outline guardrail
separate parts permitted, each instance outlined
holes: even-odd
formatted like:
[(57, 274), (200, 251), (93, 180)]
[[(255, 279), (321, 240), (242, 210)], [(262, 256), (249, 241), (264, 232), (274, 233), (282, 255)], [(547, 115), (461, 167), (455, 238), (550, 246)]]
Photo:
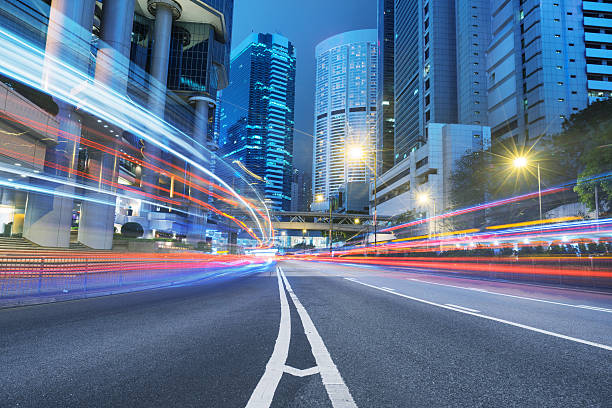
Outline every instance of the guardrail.
[(254, 267), (263, 266), (267, 263), (266, 259), (246, 256), (226, 255), (220, 256), (192, 253), (144, 254), (88, 253), (71, 254), (64, 252), (52, 252), (24, 251), (20, 253), (0, 254), (0, 305), (24, 298), (60, 297), (80, 297), (98, 292), (119, 292), (148, 287), (153, 287), (192, 281), (228, 274), (252, 273)]
[(434, 257), (366, 257), (350, 256), (340, 257), (318, 256), (305, 256), (300, 259), (319, 261), (359, 264), (377, 265), (385, 267), (405, 268), (430, 270), (443, 273), (464, 276), (469, 276), (543, 283), (599, 288), (612, 289), (612, 256), (554, 257), (458, 257), (454, 258)]

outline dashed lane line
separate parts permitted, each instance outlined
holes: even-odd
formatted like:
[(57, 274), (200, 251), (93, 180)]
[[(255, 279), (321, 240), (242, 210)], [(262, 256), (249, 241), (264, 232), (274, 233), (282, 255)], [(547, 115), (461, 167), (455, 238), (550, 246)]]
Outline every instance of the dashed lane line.
[(612, 346), (602, 344), (557, 333), (518, 323), (486, 315), (481, 313), (473, 312), (455, 307), (437, 303), (396, 292), (397, 291), (390, 291), (381, 287), (369, 284), (353, 279), (351, 281), (358, 284), (382, 291), (411, 300), (449, 310), (466, 314), (501, 323), (547, 335), (587, 345), (610, 351), (612, 351)]
[(462, 306), (451, 304), (446, 304), (446, 306), (450, 306), (452, 307), (461, 309), (466, 310), (471, 312), (480, 313), (480, 311), (478, 310), (469, 308)]
[(551, 304), (562, 306), (578, 308), (591, 310), (612, 313), (612, 309), (603, 308), (599, 307), (583, 305), (577, 305), (541, 299), (521, 296), (497, 292), (488, 291), (483, 289), (468, 287), (453, 285), (427, 281), (418, 279), (410, 278), (409, 280), (413, 281), (432, 285), (456, 288), (466, 290), (476, 291), (493, 295), (502, 296), (519, 299)]

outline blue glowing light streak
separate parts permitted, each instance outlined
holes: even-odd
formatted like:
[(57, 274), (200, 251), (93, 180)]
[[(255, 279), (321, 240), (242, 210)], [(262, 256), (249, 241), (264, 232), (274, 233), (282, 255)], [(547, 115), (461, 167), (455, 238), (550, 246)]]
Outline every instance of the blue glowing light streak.
[[(194, 149), (192, 144), (197, 143), (191, 137), (125, 96), (120, 94), (75, 68), (61, 61), (46, 55), (44, 51), (29, 43), (12, 33), (0, 28), (0, 72), (5, 75), (59, 99), (121, 128), (141, 138), (188, 163), (213, 179), (229, 191), (242, 205), (255, 222), (265, 242), (273, 236), (272, 223), (267, 223), (267, 228), (263, 227), (258, 216), (251, 206), (231, 186), (200, 163), (209, 161), (200, 151), (207, 151), (201, 144), (202, 150)], [(265, 202), (259, 200), (269, 220), (270, 214)], [(176, 149), (183, 150), (194, 156), (196, 160)], [(44, 81), (52, 77), (54, 81)], [(162, 142), (168, 140), (169, 144)], [(52, 76), (47, 71), (51, 70)], [(43, 76), (43, 66), (45, 71)]]

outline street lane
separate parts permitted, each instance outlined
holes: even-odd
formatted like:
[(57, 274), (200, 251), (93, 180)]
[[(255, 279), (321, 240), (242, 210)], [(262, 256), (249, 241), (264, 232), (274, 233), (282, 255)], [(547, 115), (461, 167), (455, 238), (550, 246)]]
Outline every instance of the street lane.
[[(611, 302), (612, 296), (602, 293), (460, 278), (377, 268), (364, 268), (328, 263), (281, 261), (278, 266), (253, 275), (140, 292), (58, 303), (0, 310), (0, 407), (134, 406), (139, 407), (337, 407), (482, 406), (609, 406), (612, 399), (612, 351), (479, 317), (473, 313), (502, 318), (612, 346)], [(429, 304), (399, 296), (410, 296), (440, 305)], [(599, 310), (578, 308), (587, 304)]]
[(210, 282), (193, 285), (57, 303), (0, 310), (0, 407), (78, 407), (89, 406), (112, 407), (225, 407), (244, 406), (257, 381), (273, 347), (279, 320), (278, 292), (275, 274), (267, 272), (258, 275)]
[[(609, 406), (612, 396), (612, 355), (609, 351), (410, 300), (346, 280), (345, 276), (361, 280), (384, 279), (382, 286), (389, 286), (400, 280), (384, 276), (387, 272), (372, 268), (365, 269), (325, 263), (282, 262), (282, 266), (296, 293), (303, 301), (345, 380), (358, 406)], [(597, 318), (608, 345), (612, 334), (608, 313), (599, 312), (588, 327), (594, 332)], [(441, 286), (403, 280), (407, 284), (420, 285), (418, 297), (439, 296)], [(572, 297), (590, 300), (593, 294), (570, 291)], [(549, 314), (561, 320), (571, 307)], [(450, 302), (469, 307), (464, 298), (456, 300), (445, 294)], [(512, 298), (487, 295), (499, 302), (517, 301)], [(480, 292), (457, 289), (475, 297), (483, 296)], [(529, 302), (525, 307), (540, 307), (538, 302)], [(526, 314), (520, 308), (514, 317)], [(605, 296), (596, 294), (601, 304)]]

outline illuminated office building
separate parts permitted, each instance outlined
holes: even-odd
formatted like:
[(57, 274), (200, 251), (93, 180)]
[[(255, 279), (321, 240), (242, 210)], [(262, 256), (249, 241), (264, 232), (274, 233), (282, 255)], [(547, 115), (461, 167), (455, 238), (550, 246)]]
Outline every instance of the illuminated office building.
[(252, 182), (258, 184), (263, 191), (266, 202), (271, 209), (289, 211), (291, 207), (291, 189), (292, 183), (295, 92), (296, 51), (292, 43), (286, 38), (277, 34), (253, 33), (231, 52), (231, 82), (221, 95), (220, 130), (219, 141), (221, 156), (246, 170), (252, 177)]
[[(374, 177), (377, 119), (378, 50), (377, 43), (378, 34), (376, 28), (346, 32), (330, 37), (317, 45), (315, 53), (317, 66), (316, 71), (316, 85), (313, 151), (313, 203), (311, 208), (319, 210), (328, 208), (329, 199), (347, 182), (356, 182), (367, 183)], [(350, 157), (355, 149), (359, 150), (358, 157)]]

